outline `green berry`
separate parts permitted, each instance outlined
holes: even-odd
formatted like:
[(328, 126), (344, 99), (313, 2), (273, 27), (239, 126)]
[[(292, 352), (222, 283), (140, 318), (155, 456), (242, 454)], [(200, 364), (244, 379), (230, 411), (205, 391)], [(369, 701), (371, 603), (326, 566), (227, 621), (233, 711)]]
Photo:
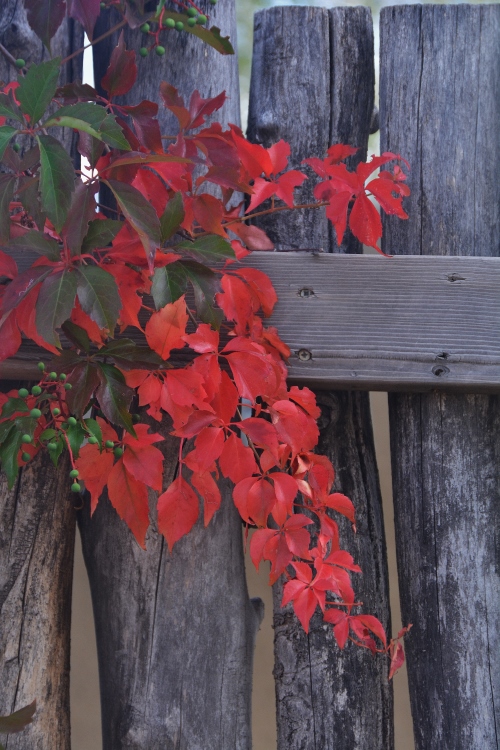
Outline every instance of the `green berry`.
[(70, 478), (77, 478), (79, 475), (79, 470), (75, 469), (72, 469), (69, 474)]
[(215, 5), (217, 4), (217, 0), (209, 0), (209, 1), (211, 5)]
[(105, 2), (100, 2), (100, 6), (101, 10), (107, 9), (105, 8), (107, 7)]
[(208, 19), (206, 18), (208, 17), (203, 14), (202, 14), (198, 16), (197, 21), (198, 24), (202, 25), (206, 23)]
[(57, 417), (58, 416), (61, 414), (61, 410), (57, 407), (54, 407), (54, 409), (52, 411), (53, 416)]
[(158, 56), (163, 56), (165, 53), (165, 48), (162, 46), (160, 45), (155, 48), (155, 51)]
[(181, 21), (179, 21), (175, 23), (175, 29), (178, 31), (183, 31), (184, 29), (184, 23)]
[(133, 423), (136, 423), (140, 422), (140, 416), (137, 414), (132, 414), (132, 419)]
[(33, 418), (38, 419), (40, 418), (42, 413), (41, 413), (40, 409), (36, 408), (33, 408), (30, 412), (30, 416)]
[(22, 437), (22, 443), (29, 444), (32, 442), (32, 439), (30, 435), (28, 434), (24, 434)]
[(197, 17), (198, 15), (198, 11), (193, 7), (189, 7), (187, 10), (187, 15), (190, 17)]
[(172, 29), (175, 28), (175, 21), (171, 18), (167, 18), (164, 22), (164, 26), (165, 26)]
[(68, 424), (72, 426), (76, 426), (77, 424), (77, 419), (71, 416), (70, 416), (67, 421), (68, 421)]
[(29, 391), (25, 388), (20, 388), (18, 392), (18, 396), (21, 398), (25, 398), (29, 395)]
[(71, 486), (71, 491), (75, 493), (77, 493), (81, 491), (81, 487), (79, 483), (78, 482), (74, 482)]
[(20, 150), (20, 145), (18, 143), (14, 143), (12, 146), (13, 149), (17, 154)]
[(141, 47), (139, 51), (140, 56), (142, 57), (146, 57), (148, 54), (148, 49), (145, 47)]
[(196, 18), (192, 17), (188, 19), (187, 24), (190, 28), (191, 27), (195, 26), (197, 22)]
[(59, 380), (62, 382), (63, 382), (67, 379), (67, 375), (65, 373), (61, 373), (59, 376)]
[(124, 451), (122, 447), (121, 447), (118, 446), (114, 448), (114, 453), (115, 457), (119, 458), (123, 455)]
[(22, 460), (25, 462), (29, 461), (31, 459), (31, 455), (29, 453), (25, 452), (23, 452), (22, 455)]
[(144, 23), (140, 28), (141, 32), (146, 33), (147, 33), (150, 31), (150, 27), (149, 23)]
[(58, 447), (58, 444), (54, 442), (49, 442), (47, 445), (48, 450), (51, 451), (56, 451)]
[(20, 58), (17, 58), (15, 62), (16, 67), (20, 69), (24, 67), (25, 67), (26, 63), (24, 59)]
[(45, 364), (43, 362), (39, 362), (37, 366), (39, 370), (43, 372), (45, 369)]
[(39, 395), (42, 393), (42, 389), (40, 386), (36, 385), (32, 387), (31, 391), (32, 395), (38, 396)]
[(90, 436), (88, 439), (89, 444), (91, 444), (93, 445), (98, 443), (98, 439), (94, 436)]
[(49, 378), (52, 382), (53, 381), (57, 380), (57, 373), (53, 371), (49, 374)]
[(65, 383), (64, 385), (64, 389), (68, 391), (72, 389), (72, 385), (69, 383)]
[(114, 442), (111, 440), (106, 440), (105, 445), (105, 447), (109, 449), (114, 448)]

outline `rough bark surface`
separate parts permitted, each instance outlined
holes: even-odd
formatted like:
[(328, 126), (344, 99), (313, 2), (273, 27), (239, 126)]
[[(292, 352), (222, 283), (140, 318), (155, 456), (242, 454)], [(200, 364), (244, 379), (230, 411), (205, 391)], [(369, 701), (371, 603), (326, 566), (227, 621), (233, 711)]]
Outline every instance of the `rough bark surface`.
[(69, 490), (68, 465), (64, 460), (56, 472), (48, 455), (39, 455), (22, 471), (14, 488), (9, 492), (5, 475), (0, 476), (0, 714), (5, 715), (37, 700), (37, 712), (33, 723), (21, 733), (8, 736), (3, 741), (8, 750), (51, 750), (55, 748), (66, 750), (70, 749), (69, 692), (71, 596), (75, 516)]
[[(54, 750), (70, 750), (69, 699), (69, 658), (72, 572), (75, 518), (69, 495), (68, 466), (64, 460), (56, 471), (49, 457), (38, 457), (22, 471), (14, 488), (8, 492), (5, 475), (0, 475), (0, 714), (9, 713), (36, 699), (37, 711), (34, 722), (22, 732), (1, 739), (9, 750)], [(48, 53), (28, 26), (23, 3), (19, 0), (3, 0), (0, 9), (0, 42), (16, 58), (21, 57), (28, 63), (38, 63), (48, 58)], [(52, 42), (52, 54), (65, 57), (83, 44), (83, 31), (72, 22), (64, 21)], [(61, 70), (60, 84), (81, 78), (81, 57), (72, 60)], [(7, 82), (17, 79), (18, 71), (0, 54), (0, 80)], [(62, 141), (70, 152), (75, 138), (70, 130)], [(21, 383), (4, 383), (2, 389), (20, 387)]]
[[(500, 519), (499, 453), (500, 449), (500, 397), (475, 395), (458, 396), (433, 393), (428, 395), (390, 395), (390, 411), (397, 549), (403, 621), (415, 624), (407, 643), (409, 684), (416, 742), (418, 750), (475, 750), (500, 747), (500, 581), (498, 573), (498, 531)], [(404, 6), (381, 11), (381, 146), (404, 156), (411, 162), (408, 222), (386, 222), (385, 252), (416, 254), (499, 256), (500, 243), (500, 151), (498, 133), (500, 121), (500, 6)]]
[[(147, 552), (142, 551), (106, 499), (102, 499), (91, 520), (87, 507), (81, 515), (82, 543), (91, 586), (97, 634), (102, 704), (103, 750), (250, 750), (250, 714), (252, 660), (255, 635), (262, 614), (259, 600), (251, 603), (247, 592), (243, 558), (241, 523), (232, 502), (228, 487), (223, 487), (223, 505), (206, 530), (201, 523), (169, 553), (164, 540), (156, 533), (152, 498), (152, 526), (147, 539)], [(236, 57), (224, 57), (184, 34), (165, 32), (167, 54), (161, 59), (154, 55), (140, 60), (137, 84), (125, 100), (130, 104), (144, 98), (159, 102), (158, 89), (161, 79), (175, 85), (188, 100), (195, 87), (204, 97), (214, 95), (225, 89), (230, 98), (222, 113), (222, 122), (239, 122), (239, 104)], [(203, 2), (212, 23), (222, 26), (221, 33), (235, 39), (234, 2), (221, 0), (215, 9)], [(165, 489), (177, 472), (178, 440), (169, 436), (170, 423), (152, 426), (167, 436), (163, 448), (166, 458)], [(103, 73), (111, 50), (117, 39), (116, 34), (96, 49), (96, 81)], [(169, 111), (160, 111), (162, 134), (174, 134), (178, 131)], [(137, 49), (142, 45), (140, 32), (125, 31), (127, 43)]]
[[(330, 144), (340, 142), (363, 147), (358, 157), (365, 157), (373, 103), (373, 37), (370, 13), (366, 8), (337, 8), (332, 11), (316, 8), (280, 8), (263, 11), (256, 15), (248, 134), (251, 140), (268, 146), (282, 137), (291, 144), (293, 167), (298, 167), (303, 158), (323, 155)], [(314, 615), (309, 635), (305, 634), (290, 607), (281, 610), (281, 583), (276, 584), (274, 593), (275, 661), (279, 750), (333, 750), (346, 749), (387, 750), (393, 747), (392, 688), (387, 680), (387, 662), (382, 658), (375, 659), (349, 644), (342, 653), (335, 644), (331, 627), (324, 624), (319, 614)], [(336, 487), (349, 495), (356, 506), (358, 532), (354, 539), (349, 524), (341, 524), (341, 537), (361, 565), (365, 574), (353, 583), (367, 611), (373, 612), (390, 629), (386, 556), (381, 503), (367, 393), (318, 392), (317, 397), (322, 409), (320, 451), (329, 455), (337, 471)], [(323, 213), (311, 211), (304, 215), (284, 213), (261, 222), (280, 248), (322, 248), (326, 251), (360, 252), (359, 244), (350, 235), (338, 249)], [(312, 197), (310, 187), (296, 191), (297, 201), (306, 202)]]

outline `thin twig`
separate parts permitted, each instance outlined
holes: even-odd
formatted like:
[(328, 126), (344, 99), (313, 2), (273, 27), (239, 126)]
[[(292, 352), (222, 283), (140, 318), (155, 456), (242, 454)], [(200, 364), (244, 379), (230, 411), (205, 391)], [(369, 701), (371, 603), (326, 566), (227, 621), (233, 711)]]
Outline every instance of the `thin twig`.
[(88, 44), (80, 48), (62, 60), (61, 65), (63, 65), (78, 55), (84, 52), (88, 48), (93, 46), (104, 39), (112, 34), (127, 24), (126, 18), (116, 24), (108, 30)]
[(1, 44), (0, 45), (0, 53), (4, 55), (4, 56), (13, 66), (17, 68), (16, 64), (16, 60), (8, 50)]

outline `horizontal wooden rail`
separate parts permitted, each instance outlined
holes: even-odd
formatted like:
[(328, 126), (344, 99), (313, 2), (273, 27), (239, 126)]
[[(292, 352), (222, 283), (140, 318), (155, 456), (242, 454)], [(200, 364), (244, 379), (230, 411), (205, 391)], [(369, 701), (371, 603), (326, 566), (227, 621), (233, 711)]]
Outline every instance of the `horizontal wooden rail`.
[[(290, 381), (318, 388), (399, 391), (453, 390), (467, 392), (500, 392), (500, 259), (481, 257), (457, 257), (344, 255), (305, 251), (253, 253), (244, 263), (264, 271), (270, 276), (278, 295), (278, 302), (269, 323), (275, 325), (292, 351), (290, 362)], [(37, 371), (35, 362), (40, 356), (40, 350), (26, 344), (16, 359), (0, 363), (0, 378), (35, 378)]]

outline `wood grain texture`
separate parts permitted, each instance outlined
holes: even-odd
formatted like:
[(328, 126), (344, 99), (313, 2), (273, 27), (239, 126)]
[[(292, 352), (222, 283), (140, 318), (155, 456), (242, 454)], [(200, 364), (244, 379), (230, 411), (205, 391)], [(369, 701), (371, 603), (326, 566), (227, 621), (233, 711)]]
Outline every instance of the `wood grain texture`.
[[(0, 715), (16, 710), (36, 699), (37, 709), (34, 722), (22, 732), (1, 740), (9, 750), (70, 750), (69, 697), (69, 664), (71, 597), (75, 515), (69, 495), (68, 466), (64, 460), (56, 471), (49, 456), (36, 458), (23, 470), (13, 490), (8, 492), (4, 474), (0, 475)], [(48, 59), (48, 53), (29, 27), (22, 0), (4, 0), (0, 5), (0, 41), (15, 58), (21, 57), (29, 63), (36, 63)], [(52, 54), (64, 57), (82, 45), (84, 32), (72, 22), (64, 21), (52, 42)], [(82, 57), (71, 60), (61, 71), (60, 82), (65, 83), (81, 77)], [(17, 79), (18, 72), (0, 55), (0, 79), (6, 82)], [(64, 137), (64, 144), (70, 152), (74, 144), (74, 135), (69, 129)], [(4, 390), (20, 387), (21, 383), (4, 383)], [(20, 140), (22, 150), (28, 145), (26, 140)]]
[[(408, 644), (408, 671), (416, 744), (419, 750), (475, 750), (500, 747), (500, 582), (498, 569), (500, 405), (499, 396), (432, 394), (426, 395), (394, 395), (390, 397), (391, 439), (399, 573), (403, 620), (415, 623)], [(386, 222), (385, 251), (415, 254), (498, 256), (500, 244), (500, 151), (498, 135), (500, 120), (500, 6), (405, 6), (381, 11), (381, 148), (399, 152), (411, 161), (409, 222)]]
[[(290, 382), (320, 388), (338, 388), (358, 390), (417, 391), (441, 390), (500, 392), (500, 260), (495, 258), (396, 256), (387, 260), (382, 257), (288, 251), (284, 253), (258, 252), (246, 259), (245, 264), (267, 272), (278, 294), (278, 302), (269, 323), (276, 326), (292, 352), (289, 362)], [(37, 376), (36, 362), (47, 355), (40, 348), (26, 341), (14, 359), (0, 363), (0, 378)], [(140, 331), (132, 330), (123, 334), (145, 344)]]
[[(291, 143), (293, 167), (310, 155), (321, 156), (332, 143), (341, 141), (363, 147), (360, 156), (364, 156), (373, 104), (373, 42), (370, 12), (365, 8), (337, 8), (332, 11), (318, 8), (276, 7), (256, 14), (248, 137), (267, 146), (281, 138)], [(281, 609), (281, 582), (274, 589), (275, 663), (279, 750), (339, 750), (343, 749), (390, 750), (393, 746), (392, 687), (387, 680), (387, 662), (383, 659), (374, 659), (348, 646), (342, 653), (336, 647), (331, 630), (316, 613), (307, 636), (290, 608)], [(329, 456), (337, 470), (337, 488), (349, 494), (357, 508), (358, 530), (355, 540), (347, 524), (342, 530), (342, 541), (356, 556), (365, 571), (361, 580), (355, 580), (356, 589), (368, 610), (377, 614), (389, 630), (390, 622), (383, 522), (367, 394), (326, 391), (316, 395), (322, 408), (320, 450)], [(282, 214), (262, 222), (279, 249), (320, 247), (326, 250), (359, 252), (359, 244), (350, 236), (340, 249), (332, 241), (331, 233), (324, 215), (313, 211), (308, 214)], [(302, 287), (303, 269), (314, 265), (316, 258), (301, 259), (297, 267), (298, 277), (289, 272), (294, 259), (288, 254), (265, 255), (269, 266), (278, 261), (281, 278), (275, 278), (282, 293), (295, 303), (314, 303), (314, 298), (297, 298), (297, 280)], [(295, 193), (300, 202), (309, 201), (311, 188), (306, 186)], [(333, 313), (325, 307), (320, 324), (328, 326)], [(330, 259), (321, 257), (320, 264), (328, 265)], [(260, 264), (262, 255), (254, 256)]]
[[(152, 498), (152, 527), (148, 534), (147, 552), (142, 551), (106, 499), (102, 500), (91, 520), (87, 507), (80, 518), (84, 556), (89, 574), (96, 624), (100, 675), (104, 750), (251, 750), (250, 722), (251, 684), (254, 641), (262, 613), (260, 601), (250, 602), (247, 591), (242, 548), (242, 527), (227, 486), (223, 486), (223, 504), (206, 530), (201, 523), (169, 553), (164, 540), (156, 531)], [(167, 54), (161, 59), (154, 55), (139, 61), (139, 78), (126, 103), (142, 98), (159, 101), (158, 88), (162, 79), (174, 84), (187, 99), (196, 87), (204, 97), (214, 95), (225, 89), (230, 98), (222, 113), (223, 123), (240, 121), (236, 58), (221, 56), (185, 34), (165, 32)], [(226, 35), (235, 38), (234, 1), (220, 0), (215, 9), (203, 0), (201, 6)], [(169, 436), (171, 424), (167, 421), (152, 426), (167, 437), (163, 447), (166, 459), (165, 489), (177, 474), (179, 441)], [(97, 48), (96, 79), (102, 75), (110, 50), (117, 40), (115, 35)], [(176, 133), (172, 116), (161, 108), (160, 115), (162, 134)], [(141, 45), (142, 33), (126, 31), (126, 42), (136, 48)]]

